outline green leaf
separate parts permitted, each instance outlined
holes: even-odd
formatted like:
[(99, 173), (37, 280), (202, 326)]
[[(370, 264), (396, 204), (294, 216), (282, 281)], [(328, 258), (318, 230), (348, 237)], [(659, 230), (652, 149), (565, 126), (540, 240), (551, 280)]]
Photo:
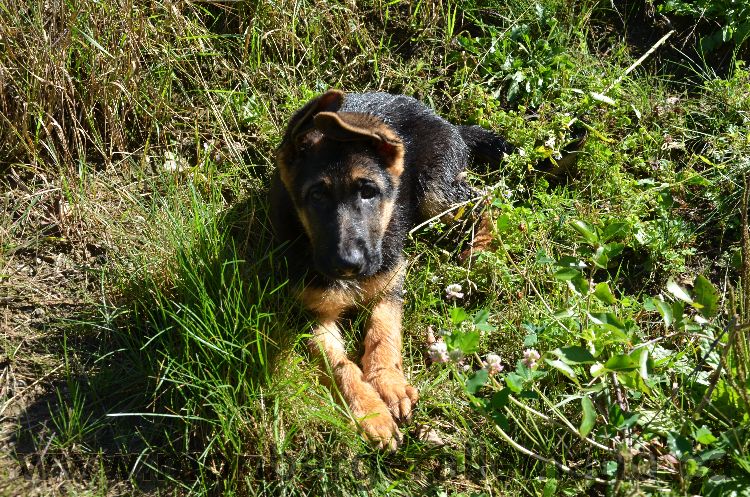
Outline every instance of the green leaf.
[(578, 383), (576, 373), (571, 367), (561, 360), (557, 360), (545, 359), (545, 362), (562, 373), (577, 384)]
[(617, 242), (606, 244), (604, 246), (604, 253), (611, 259), (621, 254), (625, 247), (625, 245), (621, 243)]
[(583, 221), (579, 220), (574, 220), (572, 223), (572, 227), (580, 234), (584, 237), (583, 238), (591, 244), (595, 244), (598, 243), (599, 239), (594, 227)]
[(574, 257), (570, 256), (564, 256), (557, 259), (556, 264), (559, 267), (570, 267), (580, 269), (586, 268), (587, 266), (584, 261), (579, 258)]
[(598, 267), (605, 269), (607, 268), (609, 262), (609, 258), (605, 251), (605, 247), (600, 245), (592, 256), (592, 262)]
[(479, 388), (480, 388), (487, 382), (488, 376), (488, 371), (485, 369), (481, 369), (477, 371), (468, 379), (466, 381), (465, 387), (467, 392), (471, 394), (475, 394)]
[(630, 413), (622, 410), (620, 406), (616, 404), (612, 404), (609, 409), (609, 422), (616, 430), (623, 430), (627, 428), (630, 428), (635, 425), (640, 417), (639, 413)]
[(567, 267), (558, 270), (554, 274), (555, 278), (561, 281), (568, 281), (581, 276), (581, 274), (578, 270), (571, 267)]
[(494, 393), (491, 399), (490, 404), (491, 407), (496, 410), (500, 410), (505, 407), (508, 403), (508, 399), (511, 392), (510, 388), (504, 388), (499, 391)]
[(570, 346), (556, 349), (552, 352), (556, 355), (564, 362), (567, 364), (587, 364), (596, 362), (596, 360), (589, 350), (579, 346)]
[(510, 215), (506, 213), (499, 216), (496, 223), (497, 228), (498, 232), (503, 232), (510, 228), (511, 224), (511, 219)]
[(594, 292), (594, 296), (601, 301), (606, 304), (612, 304), (616, 303), (616, 299), (612, 293), (607, 282), (601, 282), (596, 285)]
[(527, 348), (528, 348), (532, 347), (536, 345), (538, 341), (538, 337), (537, 333), (533, 332), (529, 332), (524, 339), (523, 346)]
[(685, 456), (692, 454), (692, 446), (687, 438), (674, 432), (669, 432), (667, 438), (667, 445), (670, 451), (676, 458), (681, 460)]
[(489, 315), (489, 311), (485, 309), (481, 309), (475, 313), (472, 317), (473, 322), (476, 329), (487, 332), (491, 332), (496, 330), (495, 326), (487, 322)]
[(505, 378), (506, 384), (510, 390), (517, 394), (522, 392), (523, 388), (524, 381), (522, 377), (518, 374), (514, 372), (508, 373)]
[(558, 485), (557, 478), (549, 478), (546, 482), (543, 489), (542, 493), (542, 497), (552, 497), (555, 495)]
[(460, 307), (455, 307), (450, 310), (450, 314), (451, 320), (454, 325), (457, 325), (468, 319), (468, 315), (464, 309)]
[(673, 322), (673, 316), (672, 307), (662, 300), (657, 298), (651, 300), (659, 314), (660, 313), (667, 328), (671, 326)]
[(588, 294), (590, 288), (588, 280), (579, 274), (578, 276), (568, 281), (567, 282), (568, 286), (575, 292), (580, 295), (584, 296)]
[(613, 313), (598, 312), (600, 313), (589, 313), (589, 317), (594, 324), (601, 326), (612, 331), (620, 332), (624, 332), (626, 329), (624, 323)]
[(628, 223), (615, 221), (607, 224), (602, 233), (601, 238), (601, 242), (606, 242), (613, 238), (618, 237), (624, 237), (627, 233), (630, 227)]
[(455, 333), (453, 335), (455, 338), (453, 343), (454, 347), (458, 348), (466, 355), (475, 353), (478, 349), (480, 338), (479, 332), (475, 331), (464, 332), (459, 334)]
[(667, 283), (667, 290), (676, 298), (685, 302), (692, 304), (693, 301), (688, 292), (682, 287), (670, 278)]
[(698, 309), (701, 315), (707, 318), (715, 316), (717, 312), (719, 296), (717, 291), (710, 281), (701, 275), (699, 275), (695, 280), (693, 289), (694, 297), (694, 304)]
[(617, 377), (621, 384), (631, 391), (638, 391), (650, 395), (651, 391), (650, 387), (645, 382), (641, 376), (637, 371), (633, 370), (634, 371), (617, 372)]
[(605, 362), (604, 366), (607, 370), (612, 371), (632, 371), (637, 369), (637, 363), (633, 359), (626, 355), (615, 355)]
[(585, 395), (581, 400), (582, 409), (583, 415), (581, 424), (578, 431), (581, 437), (586, 437), (594, 427), (597, 415), (594, 405), (590, 398)]
[(711, 432), (709, 428), (704, 425), (693, 432), (692, 437), (699, 443), (703, 445), (710, 445), (718, 440)]

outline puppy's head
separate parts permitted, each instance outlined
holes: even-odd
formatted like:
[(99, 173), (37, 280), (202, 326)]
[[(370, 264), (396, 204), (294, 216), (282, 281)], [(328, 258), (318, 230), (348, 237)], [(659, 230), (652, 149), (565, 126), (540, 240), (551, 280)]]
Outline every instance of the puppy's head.
[(297, 215), (312, 245), (315, 269), (332, 279), (350, 279), (375, 274), (382, 264), (382, 239), (391, 219), (403, 165), (404, 147), (397, 135), (377, 117), (368, 114), (353, 112), (337, 112), (343, 100), (343, 93), (334, 90), (326, 93), (306, 105), (292, 118), (278, 151), (277, 162), (282, 181), (293, 202)]

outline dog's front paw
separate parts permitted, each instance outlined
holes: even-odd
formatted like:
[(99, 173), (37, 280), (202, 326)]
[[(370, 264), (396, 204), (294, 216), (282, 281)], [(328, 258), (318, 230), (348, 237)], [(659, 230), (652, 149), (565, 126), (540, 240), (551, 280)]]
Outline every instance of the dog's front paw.
[(408, 384), (402, 372), (394, 369), (382, 369), (370, 375), (367, 380), (376, 390), (394, 418), (400, 421), (408, 421), (411, 417), (413, 409), (418, 401), (419, 395), (418, 390), (414, 387)]
[(381, 449), (395, 450), (402, 441), (402, 436), (388, 408), (379, 397), (373, 395), (374, 398), (368, 398), (360, 399), (358, 407), (351, 409), (354, 415), (360, 428), (367, 439)]

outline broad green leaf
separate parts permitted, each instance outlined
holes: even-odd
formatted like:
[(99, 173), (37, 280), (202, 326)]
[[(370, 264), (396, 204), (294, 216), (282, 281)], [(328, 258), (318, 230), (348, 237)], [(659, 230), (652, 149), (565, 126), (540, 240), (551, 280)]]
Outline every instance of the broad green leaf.
[(566, 282), (571, 289), (571, 290), (580, 295), (584, 296), (588, 294), (590, 288), (589, 281), (579, 274), (578, 276)]
[(710, 281), (701, 275), (699, 275), (695, 280), (693, 289), (694, 297), (694, 303), (693, 305), (697, 307), (701, 315), (707, 318), (715, 316), (717, 311), (719, 296), (717, 291)]
[(600, 245), (592, 256), (592, 262), (598, 267), (605, 269), (607, 268), (609, 262), (609, 258), (605, 251), (605, 247)]
[(494, 410), (500, 410), (505, 407), (508, 403), (508, 399), (511, 392), (510, 388), (504, 388), (499, 391), (494, 393), (491, 398), (490, 405)]
[(480, 338), (479, 332), (475, 331), (471, 331), (461, 334), (453, 334), (456, 338), (454, 342), (455, 347), (459, 348), (466, 355), (475, 353), (478, 349)]
[(580, 234), (584, 237), (585, 240), (592, 244), (598, 244), (599, 238), (594, 227), (583, 221), (579, 220), (574, 220), (572, 223), (573, 228)]
[(615, 355), (605, 362), (604, 366), (607, 370), (612, 371), (632, 371), (636, 369), (638, 365), (633, 359), (626, 355)]
[(544, 486), (542, 493), (542, 497), (552, 497), (555, 495), (558, 485), (557, 478), (548, 478)]
[(669, 432), (667, 438), (667, 445), (670, 451), (677, 459), (681, 459), (685, 456), (692, 454), (692, 446), (687, 438), (674, 432)]
[(571, 367), (561, 360), (557, 360), (545, 359), (545, 362), (554, 368), (558, 370), (574, 382), (578, 383), (576, 373)]
[(509, 214), (503, 214), (498, 217), (496, 224), (498, 232), (503, 232), (510, 228), (511, 224), (511, 218)]
[(608, 410), (609, 418), (609, 423), (618, 430), (622, 430), (626, 428), (630, 428), (636, 424), (640, 418), (640, 414), (623, 411), (618, 404), (612, 404)]
[(612, 293), (607, 282), (600, 282), (595, 286), (594, 295), (599, 300), (606, 304), (612, 304), (616, 303), (616, 299)]
[(617, 237), (622, 237), (626, 235), (629, 228), (629, 224), (624, 222), (612, 222), (607, 224), (602, 233), (601, 237), (601, 241), (605, 243), (611, 239)]
[(470, 378), (466, 380), (466, 391), (471, 394), (475, 394), (479, 388), (480, 388), (487, 382), (488, 376), (488, 371), (485, 369), (480, 369), (473, 374)]
[(559, 280), (564, 281), (568, 281), (581, 276), (581, 273), (577, 269), (570, 267), (566, 267), (561, 269), (560, 269), (554, 273), (554, 277)]
[(523, 345), (528, 348), (536, 345), (538, 341), (538, 337), (537, 333), (533, 332), (529, 332), (524, 339), (524, 341)]
[(585, 395), (581, 400), (582, 409), (583, 415), (581, 424), (578, 431), (581, 437), (586, 437), (594, 427), (597, 415), (594, 405), (590, 398)]
[(553, 353), (558, 356), (561, 360), (567, 364), (588, 364), (593, 363), (596, 361), (593, 355), (585, 348), (578, 346), (561, 347), (554, 350)]
[(450, 314), (451, 320), (454, 325), (457, 325), (469, 318), (464, 308), (459, 307), (455, 307), (450, 310)]
[(688, 303), (693, 303), (692, 299), (687, 291), (673, 280), (670, 278), (667, 283), (667, 290), (676, 298)]
[(630, 371), (623, 371), (616, 373), (619, 381), (623, 385), (629, 390), (642, 392), (648, 395), (651, 395), (651, 389), (636, 370)]
[(514, 372), (510, 372), (512, 373), (507, 374), (505, 378), (507, 387), (516, 394), (520, 393), (523, 389), (523, 384), (524, 382), (522, 377), (518, 374)]
[(597, 377), (602, 375), (606, 373), (607, 371), (602, 363), (597, 362), (590, 367), (590, 372), (593, 377)]
[(638, 364), (638, 372), (642, 379), (648, 379), (648, 367), (649, 353), (647, 347), (640, 347), (635, 349), (628, 354), (633, 361)]
[(703, 445), (710, 445), (718, 440), (711, 432), (709, 428), (704, 425), (693, 432), (693, 438), (699, 443)]
[(570, 267), (578, 269), (583, 269), (587, 267), (586, 263), (579, 258), (574, 257), (570, 256), (564, 256), (557, 259), (555, 264), (559, 267)]
[(671, 326), (673, 322), (673, 318), (672, 307), (662, 300), (655, 297), (652, 301), (657, 311), (660, 313), (667, 328)]
[(609, 243), (604, 245), (604, 253), (611, 259), (621, 254), (625, 247), (625, 245), (621, 243), (617, 242), (612, 242), (614, 243)]
[(624, 323), (613, 313), (598, 312), (600, 313), (588, 313), (589, 317), (594, 324), (610, 329), (614, 331), (624, 332), (626, 329)]

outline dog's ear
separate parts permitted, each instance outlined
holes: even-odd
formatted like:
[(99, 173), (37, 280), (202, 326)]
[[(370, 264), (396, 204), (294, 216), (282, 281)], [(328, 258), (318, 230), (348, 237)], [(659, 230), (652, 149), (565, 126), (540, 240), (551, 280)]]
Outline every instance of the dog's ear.
[(391, 168), (397, 166), (400, 170), (403, 166), (404, 146), (402, 141), (394, 131), (379, 118), (369, 114), (354, 112), (332, 112), (324, 111), (316, 114), (313, 119), (315, 127), (319, 130), (328, 138), (340, 141), (370, 140), (377, 151), (387, 162), (386, 167)]
[(317, 97), (306, 104), (293, 115), (287, 127), (283, 142), (295, 142), (298, 136), (308, 130), (314, 125), (312, 119), (318, 112), (334, 112), (340, 108), (343, 102), (344, 94), (341, 90), (328, 90), (327, 92)]
[(345, 94), (339, 90), (330, 90), (312, 100), (296, 112), (290, 120), (281, 143), (276, 152), (276, 160), (283, 184), (289, 189), (294, 175), (291, 165), (299, 151), (300, 147), (299, 139), (313, 128), (313, 117), (318, 113), (323, 111), (334, 112), (341, 107)]

